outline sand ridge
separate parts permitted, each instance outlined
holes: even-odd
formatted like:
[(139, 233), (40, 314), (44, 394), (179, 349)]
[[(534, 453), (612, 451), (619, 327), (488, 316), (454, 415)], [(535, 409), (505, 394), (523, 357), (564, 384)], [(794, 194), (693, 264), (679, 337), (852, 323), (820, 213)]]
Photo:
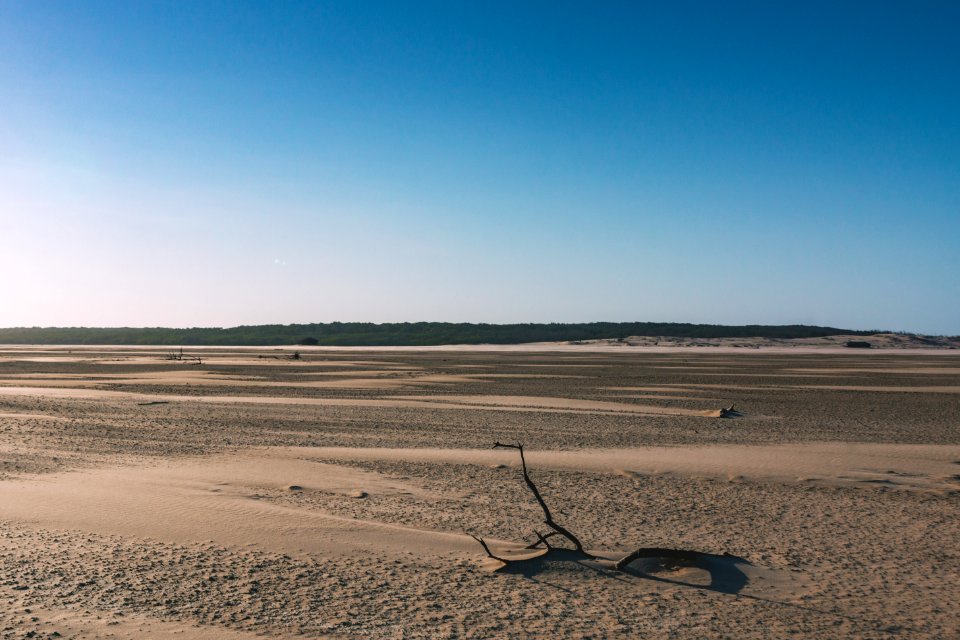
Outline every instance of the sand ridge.
[[(418, 408), (457, 410), (592, 414), (616, 413), (640, 415), (661, 415), (717, 417), (717, 409), (696, 410), (683, 408), (557, 398), (511, 397), (474, 395), (468, 396), (395, 396), (379, 399), (252, 396), (145, 394), (90, 388), (27, 386), (0, 386), (0, 396), (32, 396), (101, 399), (130, 399), (145, 404), (159, 404), (173, 402), (231, 404), (279, 404), (325, 406)], [(372, 384), (373, 389), (390, 388)], [(343, 387), (357, 388), (351, 384)]]
[[(721, 445), (561, 451), (531, 451), (526, 455), (531, 468), (561, 469), (607, 473), (646, 474), (679, 474), (689, 476), (709, 476), (747, 481), (813, 482), (896, 488), (960, 494), (960, 479), (956, 475), (960, 446), (946, 445), (902, 445), (847, 443), (812, 443), (784, 445)], [(501, 450), (466, 449), (399, 449), (312, 447), (292, 450), (296, 455), (321, 459), (346, 459), (496, 465), (516, 463), (516, 456)]]
[(304, 513), (259, 499), (258, 490), (287, 490), (291, 486), (346, 495), (399, 492), (424, 498), (429, 497), (413, 484), (394, 481), (370, 472), (337, 468), (288, 456), (245, 456), (235, 458), (88, 470), (44, 477), (34, 482), (0, 483), (4, 518), (46, 527), (182, 542), (212, 541), (229, 546), (252, 546), (281, 553), (305, 553), (339, 555), (373, 550), (396, 554), (414, 552), (440, 555), (452, 551), (473, 552), (476, 546), (467, 535), (425, 531), (310, 512)]

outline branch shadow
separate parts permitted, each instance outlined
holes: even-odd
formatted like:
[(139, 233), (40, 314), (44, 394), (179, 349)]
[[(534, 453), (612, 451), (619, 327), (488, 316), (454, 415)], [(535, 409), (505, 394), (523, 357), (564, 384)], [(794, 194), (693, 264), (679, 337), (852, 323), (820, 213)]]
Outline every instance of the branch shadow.
[[(521, 576), (533, 580), (546, 571), (555, 571), (564, 565), (590, 570), (609, 579), (630, 582), (626, 575), (659, 582), (710, 590), (728, 594), (738, 594), (749, 582), (749, 577), (737, 566), (742, 564), (751, 565), (746, 559), (737, 556), (696, 553), (692, 559), (661, 558), (655, 557), (638, 559), (619, 572), (606, 565), (610, 562), (575, 550), (553, 548), (549, 551), (522, 558), (511, 559), (497, 572)], [(709, 583), (705, 584), (656, 575), (665, 571), (673, 571), (683, 568), (695, 568), (706, 572), (709, 576)]]
[[(534, 582), (572, 594), (575, 590), (543, 580), (543, 574), (554, 573), (559, 569), (591, 571), (603, 578), (636, 585), (634, 579), (638, 579), (707, 591), (783, 606), (816, 614), (844, 619), (871, 629), (883, 631), (885, 627), (877, 621), (832, 610), (826, 610), (798, 603), (743, 592), (750, 584), (750, 578), (742, 568), (756, 566), (744, 558), (728, 554), (719, 555), (699, 552), (689, 552), (689, 557), (677, 558), (651, 556), (637, 559), (622, 569), (613, 569), (613, 560), (567, 549), (555, 548), (548, 551), (540, 550), (537, 555), (512, 558), (496, 572), (522, 576)], [(698, 569), (709, 575), (709, 582), (685, 580), (658, 574), (680, 574), (683, 569)]]
[[(636, 584), (631, 578), (719, 593), (789, 607), (822, 615), (827, 615), (845, 619), (875, 628), (881, 628), (876, 622), (835, 611), (824, 610), (805, 605), (742, 592), (750, 583), (750, 577), (740, 568), (756, 566), (744, 558), (728, 554), (720, 555), (696, 552), (690, 552), (689, 558), (650, 557), (640, 558), (620, 570), (614, 569), (611, 560), (571, 550), (554, 548), (547, 552), (540, 551), (539, 555), (509, 559), (508, 563), (499, 568), (496, 572), (522, 576), (534, 582), (572, 593), (571, 589), (543, 580), (542, 573), (555, 572), (566, 565), (568, 569), (589, 570), (604, 578), (630, 584)], [(709, 576), (709, 582), (685, 580), (657, 574), (664, 573), (677, 573), (684, 569), (700, 569)]]
[[(696, 553), (691, 559), (684, 559), (650, 557), (636, 560), (621, 570), (626, 574), (653, 581), (714, 591), (726, 594), (739, 594), (750, 582), (749, 578), (739, 565), (753, 566), (749, 561), (741, 557), (730, 555), (719, 555), (704, 553)], [(699, 569), (709, 574), (709, 583), (705, 584), (686, 580), (658, 575), (666, 571), (674, 572), (686, 568)]]

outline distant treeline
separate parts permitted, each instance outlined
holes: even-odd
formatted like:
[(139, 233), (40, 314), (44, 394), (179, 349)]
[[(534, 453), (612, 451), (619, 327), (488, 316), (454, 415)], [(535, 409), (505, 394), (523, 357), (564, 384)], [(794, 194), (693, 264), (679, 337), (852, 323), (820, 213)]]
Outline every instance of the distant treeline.
[(770, 326), (760, 325), (731, 326), (698, 324), (634, 322), (624, 323), (601, 322), (566, 324), (560, 323), (486, 324), (430, 322), (373, 324), (332, 322), (320, 324), (265, 325), (224, 328), (53, 328), (0, 328), (0, 344), (134, 345), (210, 345), (255, 346), (309, 344), (332, 346), (412, 346), (454, 344), (515, 344), (538, 342), (625, 338), (631, 336), (662, 336), (692, 338), (734, 338), (757, 337), (786, 339), (820, 337), (835, 335), (872, 335), (877, 331), (858, 331), (828, 327), (797, 325)]

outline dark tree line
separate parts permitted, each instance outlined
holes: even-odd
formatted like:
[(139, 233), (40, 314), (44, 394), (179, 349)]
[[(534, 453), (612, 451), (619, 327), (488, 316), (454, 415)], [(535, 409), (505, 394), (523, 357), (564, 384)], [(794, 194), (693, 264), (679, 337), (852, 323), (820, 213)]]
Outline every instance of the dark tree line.
[(331, 346), (411, 346), (453, 344), (516, 344), (536, 342), (626, 338), (632, 336), (663, 336), (689, 338), (738, 338), (757, 337), (787, 339), (847, 335), (870, 336), (878, 331), (858, 331), (829, 327), (798, 325), (754, 325), (734, 326), (699, 324), (634, 322), (487, 324), (434, 322), (386, 323), (334, 323), (243, 326), (227, 328), (123, 328), (61, 327), (0, 328), (0, 344), (139, 345), (221, 345), (254, 346), (312, 344)]

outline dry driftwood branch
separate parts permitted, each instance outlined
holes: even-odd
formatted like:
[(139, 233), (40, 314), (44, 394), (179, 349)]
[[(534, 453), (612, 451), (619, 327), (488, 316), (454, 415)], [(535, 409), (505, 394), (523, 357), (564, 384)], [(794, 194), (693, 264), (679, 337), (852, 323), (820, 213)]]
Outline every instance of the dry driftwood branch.
[[(539, 504), (544, 514), (544, 523), (552, 529), (558, 534), (568, 539), (574, 546), (576, 551), (583, 553), (583, 546), (577, 537), (568, 530), (554, 521), (551, 513), (547, 505), (535, 484), (529, 476), (525, 461), (523, 445), (521, 443), (511, 444), (506, 444), (498, 442), (494, 442), (494, 448), (508, 448), (517, 449), (520, 455), (522, 472), (525, 483), (531, 491)], [(545, 537), (538, 542), (545, 542)]]
[(549, 542), (547, 538), (550, 535), (546, 536), (535, 530), (534, 533), (538, 540), (536, 545), (543, 544), (548, 552), (554, 548)]
[(503, 558), (498, 557), (492, 553), (484, 539), (481, 537), (476, 536), (472, 534), (468, 534), (481, 545), (489, 557), (493, 559), (497, 560), (506, 564), (510, 562)]
[[(507, 444), (497, 441), (493, 448), (507, 448), (519, 450), (522, 472), (525, 483), (534, 495), (544, 514), (545, 522), (553, 531), (543, 534), (534, 529), (537, 540), (524, 548), (528, 550), (538, 549), (543, 545), (546, 554), (562, 551), (562, 547), (550, 545), (549, 538), (556, 536), (562, 536), (574, 544), (576, 553), (585, 559), (596, 559), (585, 551), (579, 539), (567, 529), (554, 521), (550, 510), (536, 485), (530, 477), (526, 466), (523, 446), (521, 443)], [(626, 555), (613, 565), (614, 570), (623, 571), (634, 561), (643, 558), (670, 558), (695, 562), (718, 557), (712, 554), (689, 550), (659, 547), (641, 547)], [(481, 545), (489, 557), (507, 565), (526, 561), (522, 559), (510, 560), (494, 555), (483, 538), (468, 534)], [(720, 409), (724, 412), (736, 414), (733, 405), (728, 409)], [(725, 553), (724, 556), (733, 557)], [(542, 558), (544, 554), (538, 556)]]
[(164, 359), (166, 360), (179, 361), (193, 361), (193, 363), (198, 365), (202, 365), (202, 359), (198, 356), (190, 357), (184, 355), (182, 346), (179, 351), (172, 351), (168, 353)]
[(538, 540), (528, 545), (528, 546), (524, 548), (530, 550), (534, 549), (539, 548), (541, 544), (546, 545), (548, 549), (552, 547), (547, 543), (547, 539), (560, 534), (556, 531), (552, 531), (542, 535), (535, 531), (538, 538)]
[(721, 418), (734, 417), (741, 414), (735, 410), (734, 404), (731, 404), (729, 408), (721, 408), (719, 417)]

